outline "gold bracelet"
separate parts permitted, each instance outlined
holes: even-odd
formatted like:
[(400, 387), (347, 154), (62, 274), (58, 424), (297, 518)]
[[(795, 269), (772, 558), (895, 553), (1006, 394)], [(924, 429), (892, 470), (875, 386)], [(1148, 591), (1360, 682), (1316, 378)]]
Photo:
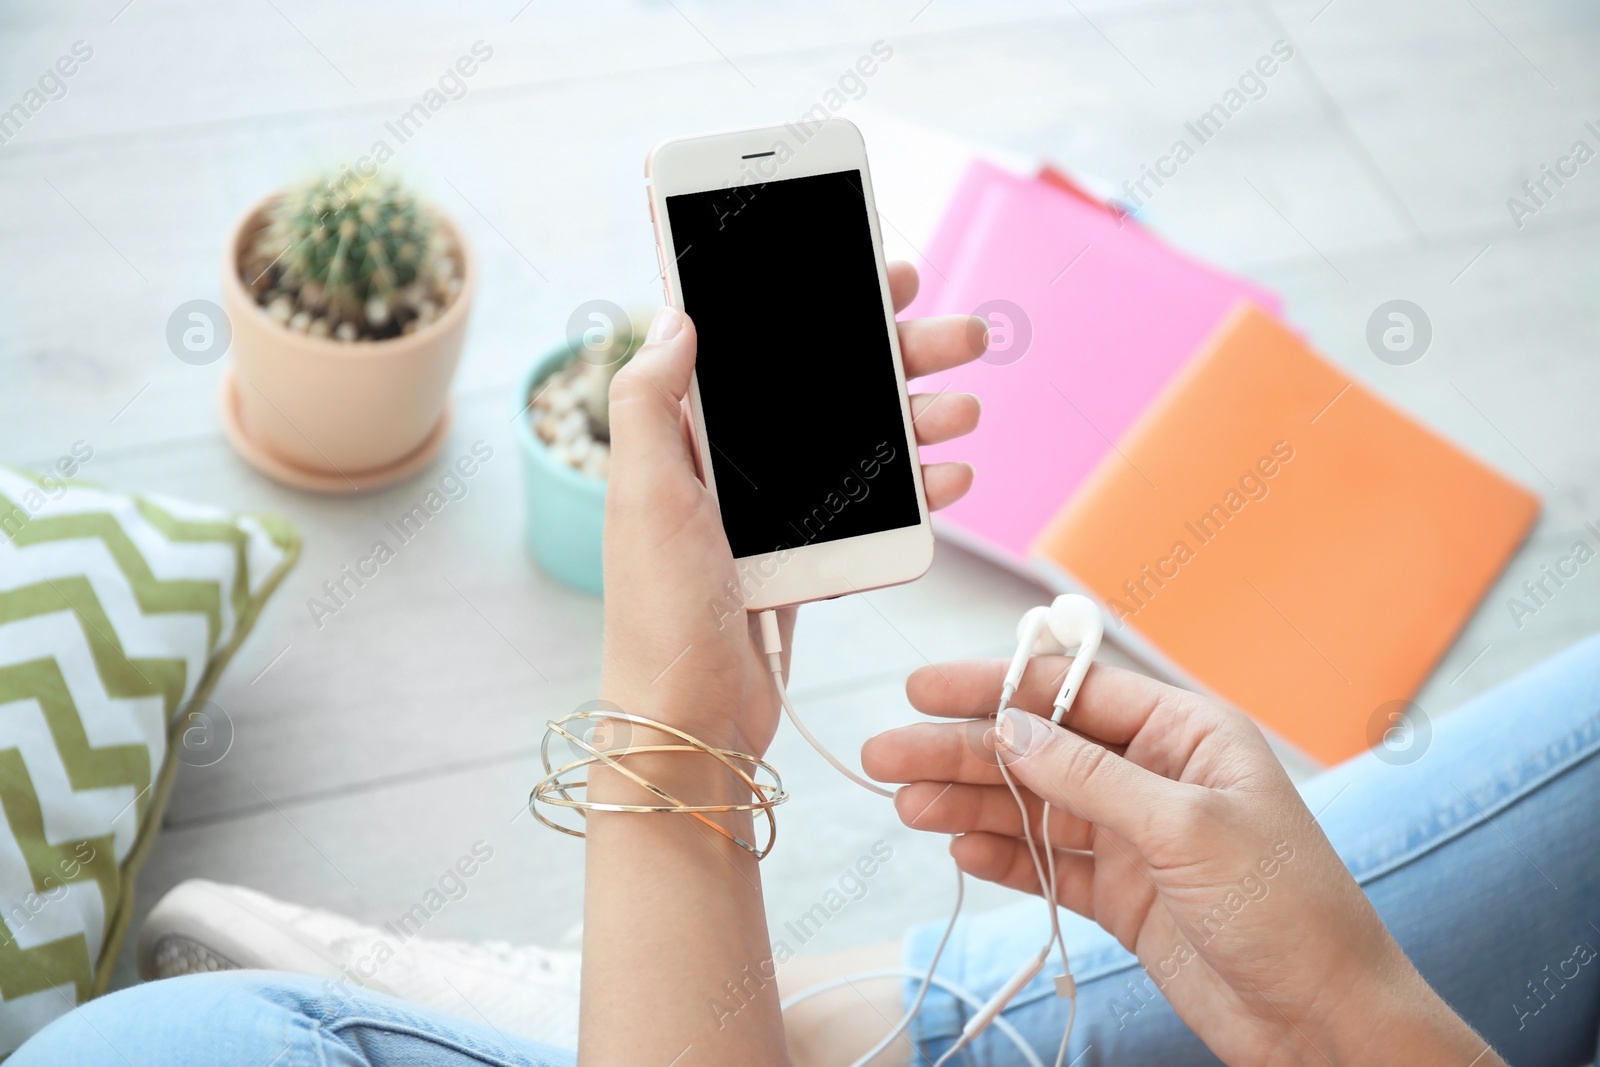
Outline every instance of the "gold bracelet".
[[(776, 821), (771, 809), (789, 799), (776, 769), (756, 756), (708, 744), (666, 723), (608, 708), (598, 707), (579, 711), (549, 722), (541, 744), (541, 760), (545, 773), (529, 795), (529, 811), (541, 824), (570, 836), (585, 838), (585, 831), (555, 822), (539, 810), (540, 803), (576, 811), (585, 819), (589, 811), (688, 814), (759, 860), (769, 854), (776, 839)], [(630, 755), (675, 752), (711, 756), (730, 770), (758, 798), (746, 803), (704, 805), (688, 804), (622, 764), (621, 759)], [(572, 779), (573, 773), (602, 762), (664, 801), (662, 805), (638, 805), (592, 802), (572, 796), (574, 790), (586, 790), (588, 778)], [(567, 728), (576, 721), (600, 723), (610, 721), (650, 727), (678, 738), (683, 744), (625, 745), (604, 752)], [(746, 841), (707, 815), (743, 811), (763, 811), (767, 822), (766, 844), (761, 847)], [(586, 755), (556, 768), (552, 763), (549, 744), (557, 735)], [(764, 772), (772, 781), (760, 782), (755, 776)]]

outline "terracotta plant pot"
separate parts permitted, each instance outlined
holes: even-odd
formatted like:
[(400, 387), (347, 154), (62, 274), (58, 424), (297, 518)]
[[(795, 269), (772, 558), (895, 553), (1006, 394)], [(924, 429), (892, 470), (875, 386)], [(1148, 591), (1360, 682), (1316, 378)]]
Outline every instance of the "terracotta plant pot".
[(268, 196), (243, 216), (226, 247), (222, 267), (223, 306), (232, 326), (233, 373), (224, 380), (224, 424), (245, 458), (274, 478), (299, 487), (341, 492), (378, 488), (418, 469), (443, 441), (449, 388), (462, 348), (477, 279), (476, 263), (463, 234), (447, 219), (441, 219), (458, 252), (463, 287), (437, 320), (413, 333), (385, 340), (345, 342), (292, 332), (270, 318), (240, 278), (240, 259), (264, 226)]

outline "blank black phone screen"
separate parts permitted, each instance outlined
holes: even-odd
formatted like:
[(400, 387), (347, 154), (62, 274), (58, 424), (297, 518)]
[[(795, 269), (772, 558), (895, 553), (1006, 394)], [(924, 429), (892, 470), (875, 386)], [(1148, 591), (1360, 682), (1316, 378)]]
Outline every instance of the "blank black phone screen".
[(684, 305), (698, 332), (697, 374), (714, 478), (725, 529), (734, 557), (747, 557), (915, 525), (921, 520), (902, 412), (860, 171), (850, 170), (666, 197)]

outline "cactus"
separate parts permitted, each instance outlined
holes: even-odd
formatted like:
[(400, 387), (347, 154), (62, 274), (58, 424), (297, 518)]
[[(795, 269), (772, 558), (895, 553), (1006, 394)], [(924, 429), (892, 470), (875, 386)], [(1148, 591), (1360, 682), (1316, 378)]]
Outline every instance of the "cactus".
[(270, 315), (291, 330), (348, 341), (381, 339), (411, 332), (434, 321), (462, 288), (456, 254), (435, 212), (391, 179), (362, 178), (343, 168), (335, 175), (324, 175), (285, 191), (268, 207), (266, 223), (242, 265), (243, 276)]

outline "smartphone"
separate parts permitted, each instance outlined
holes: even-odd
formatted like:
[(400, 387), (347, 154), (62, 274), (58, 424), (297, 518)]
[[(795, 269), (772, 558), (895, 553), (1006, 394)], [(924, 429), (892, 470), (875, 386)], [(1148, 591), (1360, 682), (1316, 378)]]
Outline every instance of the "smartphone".
[(654, 147), (646, 164), (646, 182), (667, 302), (689, 314), (698, 334), (698, 354), (689, 400), (701, 476), (715, 496), (738, 569), (738, 597), (749, 611), (798, 603), (914, 580), (930, 566), (934, 547), (864, 142), (853, 123), (832, 119), (672, 139)]

